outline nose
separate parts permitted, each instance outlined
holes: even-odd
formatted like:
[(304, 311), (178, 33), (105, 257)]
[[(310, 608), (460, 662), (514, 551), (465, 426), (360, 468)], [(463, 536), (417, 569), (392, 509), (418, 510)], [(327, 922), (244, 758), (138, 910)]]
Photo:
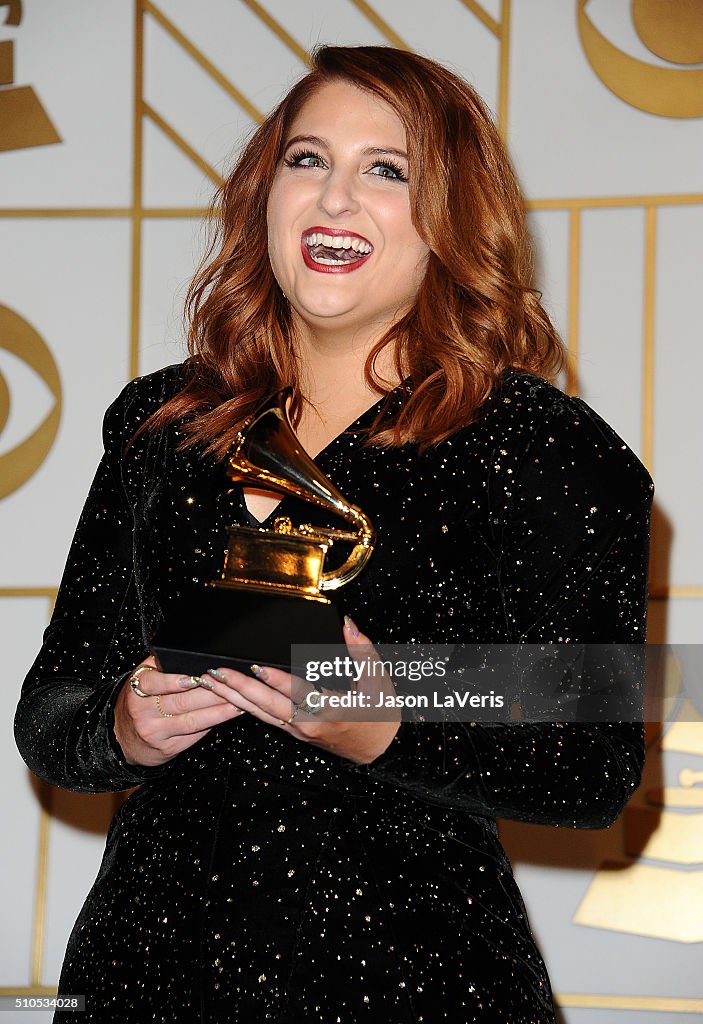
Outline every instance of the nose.
[(338, 167), (331, 170), (326, 176), (319, 195), (318, 204), (320, 209), (331, 217), (338, 217), (358, 211), (359, 207), (356, 184), (356, 178), (353, 171)]

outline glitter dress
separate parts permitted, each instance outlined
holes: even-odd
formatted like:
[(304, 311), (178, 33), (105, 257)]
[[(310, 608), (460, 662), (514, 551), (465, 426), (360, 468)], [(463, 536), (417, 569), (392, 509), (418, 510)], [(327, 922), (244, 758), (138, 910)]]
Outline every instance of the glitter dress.
[[(30, 769), (53, 785), (84, 792), (119, 791), (138, 786), (111, 821), (101, 867), (68, 941), (59, 993), (86, 995), (86, 1013), (57, 1015), (57, 1021), (232, 1024), (420, 1024), (543, 1024), (555, 1021), (549, 981), (497, 831), (495, 817), (577, 828), (603, 828), (614, 821), (640, 780), (644, 747), (640, 723), (403, 723), (388, 749), (370, 765), (360, 766), (311, 746), (247, 714), (223, 724), (163, 767), (128, 766), (112, 731), (114, 701), (180, 587), (212, 578), (221, 568), (227, 525), (248, 520), (240, 488), (229, 493), (222, 466), (177, 450), (178, 427), (142, 436), (125, 452), (123, 447), (139, 424), (180, 387), (182, 368), (173, 366), (128, 384), (104, 417), (105, 452), (82, 515), (44, 644), (23, 686), (15, 727), (17, 743)], [(315, 459), (339, 490), (369, 513), (379, 542), (366, 569), (345, 588), (345, 602), (362, 632), (378, 643), (644, 642), (652, 479), (628, 447), (589, 406), (532, 375), (509, 370), (473, 422), (420, 456), (414, 444), (399, 449), (363, 448), (361, 429), (405, 399), (403, 385), (366, 412)], [(311, 507), (286, 496), (280, 508), (297, 523), (311, 518)]]

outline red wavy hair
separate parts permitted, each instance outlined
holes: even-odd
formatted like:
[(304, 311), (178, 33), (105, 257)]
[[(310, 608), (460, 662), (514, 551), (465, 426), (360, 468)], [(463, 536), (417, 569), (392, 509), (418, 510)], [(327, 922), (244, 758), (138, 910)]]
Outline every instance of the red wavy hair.
[(183, 446), (198, 444), (211, 454), (224, 458), (238, 428), (264, 398), (286, 384), (294, 388), (290, 415), (295, 425), (305, 400), (300, 391), (289, 306), (273, 276), (267, 252), (267, 201), (293, 119), (314, 90), (331, 81), (344, 80), (387, 101), (403, 123), (407, 139), (411, 212), (416, 231), (432, 251), (414, 308), (388, 330), (370, 352), (364, 368), (367, 384), (381, 395), (389, 389), (374, 371), (374, 358), (385, 345), (392, 345), (398, 380), (410, 375), (414, 389), (398, 414), (382, 428), (373, 423), (365, 443), (397, 445), (413, 440), (423, 448), (442, 440), (470, 421), (507, 366), (551, 379), (565, 364), (565, 351), (532, 284), (533, 262), (521, 192), (504, 145), (486, 107), (472, 86), (431, 59), (385, 46), (322, 47), (314, 52), (312, 70), (297, 83), (253, 135), (212, 201), (210, 246), (189, 288), (185, 309), (189, 323), (185, 386), (143, 425), (152, 429), (185, 417)]

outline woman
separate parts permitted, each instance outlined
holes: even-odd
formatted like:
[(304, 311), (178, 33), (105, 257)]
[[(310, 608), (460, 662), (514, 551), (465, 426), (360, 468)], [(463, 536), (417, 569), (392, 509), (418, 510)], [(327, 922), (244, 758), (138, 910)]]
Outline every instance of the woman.
[[(553, 1022), (549, 982), (495, 826), (495, 816), (575, 827), (605, 827), (615, 819), (639, 781), (643, 755), (640, 724), (333, 722), (290, 716), (291, 677), (264, 665), (255, 679), (217, 666), (197, 680), (160, 673), (147, 642), (186, 586), (217, 574), (227, 524), (270, 521), (280, 495), (228, 487), (222, 463), (237, 428), (268, 394), (291, 383), (293, 424), (304, 448), (346, 496), (365, 509), (376, 527), (379, 541), (367, 569), (345, 588), (347, 643), (641, 643), (644, 639), (651, 479), (630, 450), (587, 405), (558, 391), (546, 379), (561, 365), (561, 346), (531, 284), (522, 199), (487, 109), (469, 86), (428, 59), (383, 47), (319, 49), (312, 69), (257, 131), (217, 197), (218, 236), (190, 291), (190, 359), (130, 383), (105, 415), (105, 452), (77, 532), (45, 643), (24, 685), (16, 720), (17, 742), (30, 768), (53, 784), (85, 792), (137, 788), (113, 818), (101, 868), (69, 940), (59, 992), (87, 994), (86, 1021), (407, 1022)], [(286, 496), (286, 514), (299, 523), (316, 510)]]

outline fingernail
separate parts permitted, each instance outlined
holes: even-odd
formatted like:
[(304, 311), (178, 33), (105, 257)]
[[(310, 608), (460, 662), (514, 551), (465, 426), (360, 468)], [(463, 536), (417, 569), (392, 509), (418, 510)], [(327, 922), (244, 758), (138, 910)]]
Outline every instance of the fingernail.
[(212, 690), (214, 689), (212, 682), (207, 678), (207, 674), (203, 674), (199, 680), (199, 685), (204, 688)]
[(251, 664), (250, 668), (255, 677), (264, 681), (268, 681), (268, 675), (265, 668), (255, 664)]
[(226, 678), (223, 673), (216, 669), (208, 668), (207, 673), (217, 680), (221, 682), (227, 682)]
[(356, 636), (360, 635), (359, 631), (355, 624), (349, 615), (344, 615), (344, 624), (345, 628), (349, 629), (351, 635)]
[(183, 676), (177, 680), (179, 686), (185, 689), (193, 688), (200, 685), (200, 678), (193, 676)]

